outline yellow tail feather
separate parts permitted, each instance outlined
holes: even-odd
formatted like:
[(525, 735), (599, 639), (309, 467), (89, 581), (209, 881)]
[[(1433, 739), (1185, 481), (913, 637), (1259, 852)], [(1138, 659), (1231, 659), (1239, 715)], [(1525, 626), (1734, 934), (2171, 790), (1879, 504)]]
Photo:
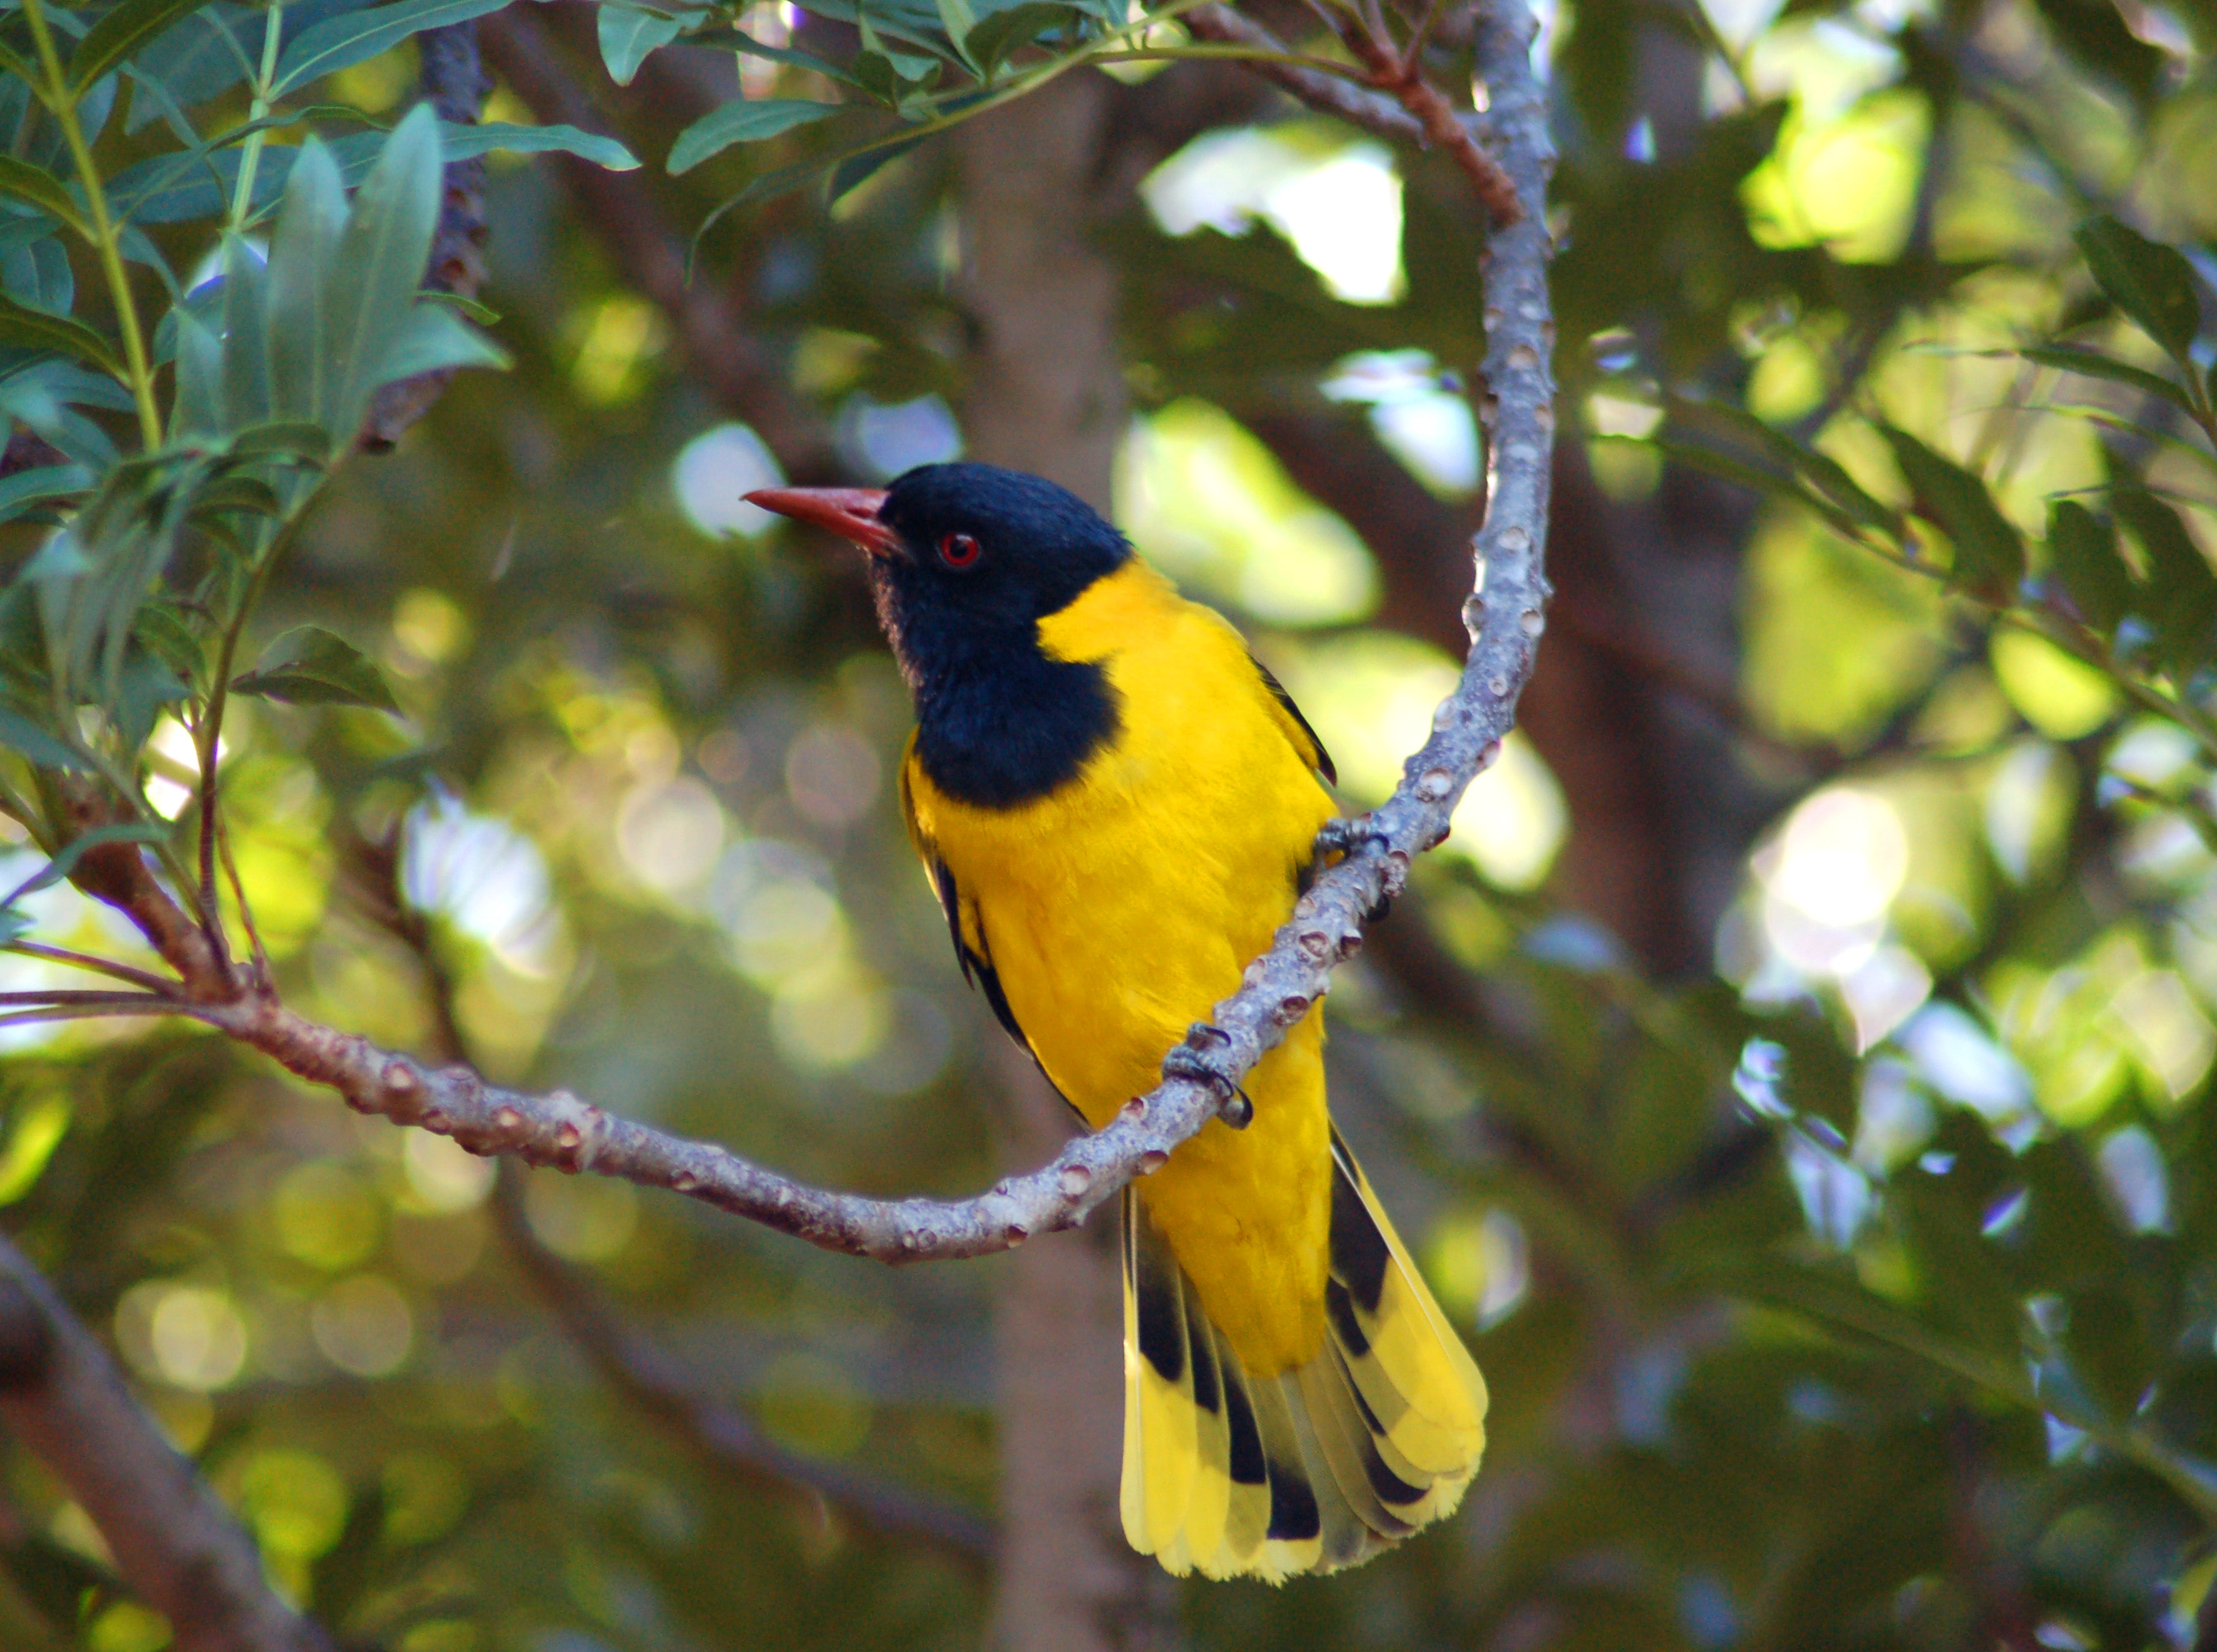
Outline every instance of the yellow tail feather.
[(1487, 1396), (1478, 1368), (1431, 1295), (1336, 1131), (1325, 1344), (1303, 1365), (1270, 1372), (1246, 1370), (1212, 1325), (1192, 1285), (1128, 1193), (1124, 1204), (1126, 1427), (1121, 1508), (1128, 1540), (1176, 1575), (1258, 1575), (1269, 1581), (1356, 1564), (1454, 1510), (1479, 1464)]

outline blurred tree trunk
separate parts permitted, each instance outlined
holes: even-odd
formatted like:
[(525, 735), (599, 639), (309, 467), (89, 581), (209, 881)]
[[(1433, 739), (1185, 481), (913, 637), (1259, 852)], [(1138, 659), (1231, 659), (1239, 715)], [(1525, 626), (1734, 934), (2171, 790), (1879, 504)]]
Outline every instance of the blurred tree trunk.
[[(1106, 511), (1115, 452), (1128, 416), (1115, 330), (1116, 272), (1088, 240), (1115, 83), (1077, 72), (963, 129), (960, 156), (966, 299), (973, 324), (964, 424), (973, 457), (1053, 478)], [(1121, 1415), (1121, 1314), (1113, 1221), (1105, 1212), (1078, 1234), (1052, 1236), (1016, 1251), (998, 1326), (1002, 1559), (994, 1636), (1008, 1652), (1102, 1652), (1150, 1644), (1149, 1563), (1131, 1552), (1121, 1536), (1118, 1511)], [(1012, 1048), (1002, 1051), (1010, 1162), (1028, 1168), (1050, 1156), (1071, 1130), (1069, 1113), (1028, 1061)]]

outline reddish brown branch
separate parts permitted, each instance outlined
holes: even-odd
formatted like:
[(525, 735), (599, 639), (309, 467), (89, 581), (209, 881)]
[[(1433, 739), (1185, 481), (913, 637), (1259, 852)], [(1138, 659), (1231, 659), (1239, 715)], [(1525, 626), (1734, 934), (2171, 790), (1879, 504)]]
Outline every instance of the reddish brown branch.
[[(1443, 150), (1467, 175), (1497, 230), (1516, 223), (1522, 213), (1516, 188), (1503, 164), (1479, 146), (1465, 119), (1421, 73), (1422, 33), (1405, 48), (1396, 46), (1374, 9), (1368, 21), (1337, 9), (1325, 13), (1341, 40), (1368, 75), (1369, 90), (1340, 76), (1290, 63), (1257, 59), (1244, 65), (1251, 71), (1273, 82), (1309, 106), (1397, 141), (1415, 141)], [(1275, 54), (1288, 54), (1289, 49), (1266, 28), (1223, 4), (1199, 8), (1183, 20), (1198, 39), (1241, 45)]]

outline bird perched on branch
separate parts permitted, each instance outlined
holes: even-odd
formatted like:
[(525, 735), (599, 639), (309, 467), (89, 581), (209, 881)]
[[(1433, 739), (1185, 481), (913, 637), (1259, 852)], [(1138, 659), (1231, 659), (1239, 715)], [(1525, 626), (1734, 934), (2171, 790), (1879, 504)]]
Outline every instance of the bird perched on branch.
[[(783, 489), (750, 493), (750, 502), (828, 530), (868, 550), (880, 617), (915, 695), (918, 720), (901, 769), (908, 830), (944, 907), (959, 961), (1004, 1026), (1093, 1129), (1155, 1086), (1164, 1054), (1239, 984), (1244, 965), (1266, 949), (1312, 872), (1318, 833), (1334, 815), (1329, 758), (1297, 707), (1221, 617), (1183, 599), (1084, 502), (1043, 478), (960, 462), (911, 470), (887, 490)], [(1124, 1196), (1126, 1419), (1121, 1510), (1128, 1540), (1174, 1572), (1282, 1578), (1355, 1564), (1454, 1509), (1479, 1464), (1487, 1399), (1482, 1378), (1327, 1117), (1321, 1008), (1312, 1009), (1246, 1077), (1244, 1127), (1216, 1119)]]

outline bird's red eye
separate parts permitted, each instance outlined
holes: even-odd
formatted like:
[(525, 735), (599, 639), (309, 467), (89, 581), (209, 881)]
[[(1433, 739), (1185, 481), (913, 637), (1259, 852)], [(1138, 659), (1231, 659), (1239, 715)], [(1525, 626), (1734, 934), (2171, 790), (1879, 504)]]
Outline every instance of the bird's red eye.
[(939, 554), (944, 564), (952, 569), (966, 569), (977, 562), (980, 554), (980, 547), (977, 539), (970, 534), (957, 533), (944, 536), (939, 544)]

